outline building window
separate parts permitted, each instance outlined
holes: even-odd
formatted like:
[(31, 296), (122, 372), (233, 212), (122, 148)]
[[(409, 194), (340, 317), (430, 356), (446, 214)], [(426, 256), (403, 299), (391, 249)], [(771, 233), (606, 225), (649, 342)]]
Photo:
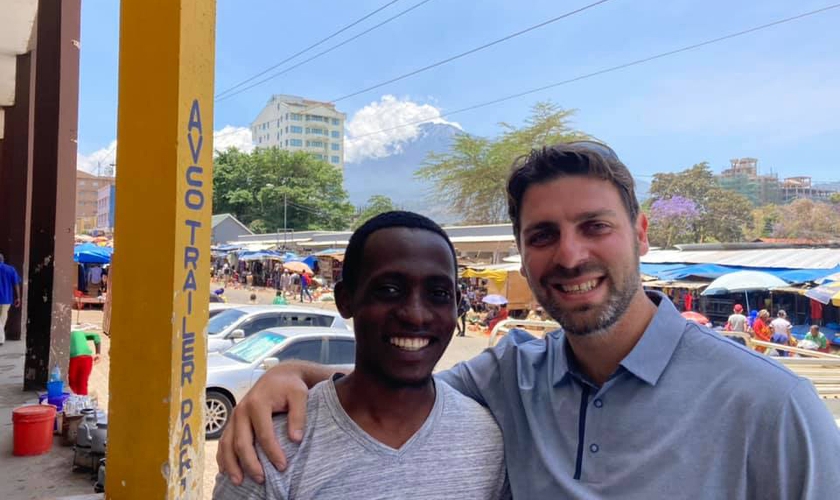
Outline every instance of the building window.
[(340, 124), (340, 120), (336, 118), (331, 119), (332, 125), (336, 126)]
[(300, 139), (290, 139), (289, 142), (290, 146), (301, 147), (303, 146), (303, 141)]
[(331, 150), (334, 151), (339, 151), (340, 149), (340, 145), (337, 143), (332, 143), (331, 146)]
[(340, 138), (340, 131), (332, 131), (331, 133), (331, 137), (334, 138)]
[(320, 148), (325, 146), (323, 141), (306, 141), (307, 148), (308, 147), (316, 147)]
[(277, 135), (277, 139), (279, 142), (280, 138), (280, 132), (278, 132)]
[(303, 133), (303, 127), (299, 126), (291, 126), (290, 129), (291, 129), (291, 133), (296, 133), (300, 134)]
[(278, 118), (277, 122), (277, 126), (279, 129), (280, 125), (280, 121)]
[(302, 115), (298, 113), (292, 113), (291, 116), (291, 120), (294, 121), (301, 121), (302, 119)]
[(340, 157), (338, 156), (332, 156), (331, 158), (331, 162), (334, 164), (336, 164), (340, 163)]

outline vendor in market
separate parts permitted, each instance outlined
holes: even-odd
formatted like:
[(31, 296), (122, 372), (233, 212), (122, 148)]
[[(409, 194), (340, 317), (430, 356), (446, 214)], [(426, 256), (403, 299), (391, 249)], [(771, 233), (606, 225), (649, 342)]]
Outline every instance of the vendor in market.
[[(99, 361), (101, 349), (101, 339), (99, 335), (93, 332), (77, 331), (72, 331), (70, 335), (70, 356), (68, 374), (69, 384), (72, 392), (78, 395), (88, 395), (88, 383), (92, 370), (93, 364)], [(90, 347), (89, 342), (94, 342), (95, 354)]]
[(803, 338), (803, 342), (813, 342), (817, 347), (816, 349), (818, 352), (829, 353), (830, 349), (828, 345), (828, 340), (826, 336), (821, 332), (818, 325), (812, 325), (810, 328), (809, 333)]

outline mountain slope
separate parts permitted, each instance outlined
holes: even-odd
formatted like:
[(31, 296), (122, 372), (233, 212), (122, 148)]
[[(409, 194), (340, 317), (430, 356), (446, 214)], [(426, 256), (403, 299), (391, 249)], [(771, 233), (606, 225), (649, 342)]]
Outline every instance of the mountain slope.
[(420, 134), (413, 140), (399, 145), (392, 149), (392, 155), (381, 158), (369, 158), (360, 162), (345, 165), (345, 188), (349, 194), (351, 203), (358, 206), (366, 203), (370, 196), (378, 194), (390, 197), (395, 203), (403, 208), (420, 212), (439, 219), (443, 212), (432, 207), (427, 198), (427, 194), (432, 187), (430, 183), (416, 179), (414, 174), (422, 165), (429, 152), (442, 153), (448, 151), (455, 136), (461, 132), (458, 128), (445, 124), (422, 124), (420, 128)]

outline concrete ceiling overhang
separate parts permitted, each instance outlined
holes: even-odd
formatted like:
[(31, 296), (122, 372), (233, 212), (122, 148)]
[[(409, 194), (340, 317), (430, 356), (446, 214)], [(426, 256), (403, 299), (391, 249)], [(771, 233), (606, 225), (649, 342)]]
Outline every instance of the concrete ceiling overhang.
[(38, 4), (37, 0), (0, 0), (0, 140), (4, 136), (4, 107), (15, 104), (16, 56), (28, 52), (32, 46)]

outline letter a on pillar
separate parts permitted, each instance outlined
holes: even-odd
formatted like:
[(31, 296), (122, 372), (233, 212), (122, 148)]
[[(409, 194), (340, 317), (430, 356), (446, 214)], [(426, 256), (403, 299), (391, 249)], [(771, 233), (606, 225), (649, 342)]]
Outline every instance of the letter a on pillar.
[(111, 352), (107, 498), (124, 499), (202, 499), (206, 362), (205, 330), (208, 314), (212, 184), (212, 136), (215, 23), (215, 0), (121, 0), (117, 178), (116, 189), (115, 251), (120, 267), (112, 286)]

